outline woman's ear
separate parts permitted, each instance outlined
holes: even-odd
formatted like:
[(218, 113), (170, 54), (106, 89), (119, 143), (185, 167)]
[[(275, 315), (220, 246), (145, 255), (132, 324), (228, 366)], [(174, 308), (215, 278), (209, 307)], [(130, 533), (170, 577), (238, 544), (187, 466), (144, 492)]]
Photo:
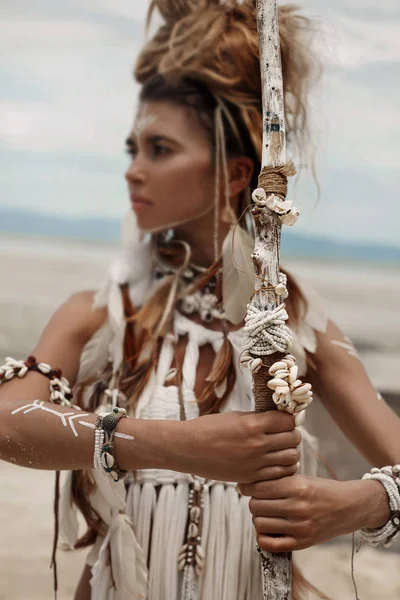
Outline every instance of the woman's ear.
[(234, 157), (229, 159), (228, 164), (230, 195), (231, 198), (238, 196), (242, 191), (248, 187), (251, 180), (254, 168), (253, 162), (249, 157), (241, 156), (239, 157)]

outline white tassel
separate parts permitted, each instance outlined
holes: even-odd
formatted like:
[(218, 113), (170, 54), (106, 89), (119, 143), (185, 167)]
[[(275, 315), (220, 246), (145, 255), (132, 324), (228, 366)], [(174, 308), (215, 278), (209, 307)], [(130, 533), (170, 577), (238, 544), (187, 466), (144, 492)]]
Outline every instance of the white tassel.
[(207, 546), (205, 549), (206, 555), (206, 560), (204, 574), (203, 597), (212, 600), (223, 600), (223, 584), (225, 564), (226, 545), (225, 502), (224, 486), (221, 482), (213, 485), (210, 494), (210, 519)]
[(181, 600), (199, 600), (198, 589), (197, 576), (193, 565), (187, 565), (184, 569), (184, 571), (182, 583)]
[(242, 538), (242, 524), (239, 497), (234, 487), (229, 486), (225, 491), (225, 506), (226, 516), (225, 518), (227, 533), (226, 560), (224, 578), (224, 586), (223, 599), (235, 598), (238, 590), (240, 566), (240, 552), (241, 545), (236, 542)]
[(168, 545), (170, 532), (168, 525), (170, 517), (174, 507), (175, 495), (175, 489), (172, 484), (162, 485), (159, 495), (154, 515), (150, 553), (150, 561), (151, 567), (149, 583), (149, 598), (156, 600), (169, 600), (169, 592), (165, 589), (166, 569), (166, 563), (165, 558)]

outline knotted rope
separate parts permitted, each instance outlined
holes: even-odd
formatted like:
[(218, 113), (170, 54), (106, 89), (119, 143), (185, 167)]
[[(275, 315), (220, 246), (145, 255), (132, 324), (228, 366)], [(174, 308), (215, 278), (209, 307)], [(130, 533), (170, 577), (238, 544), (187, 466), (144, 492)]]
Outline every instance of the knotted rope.
[(244, 329), (246, 338), (245, 348), (250, 351), (253, 355), (260, 356), (267, 356), (278, 352), (287, 354), (292, 346), (293, 336), (290, 330), (285, 324), (288, 319), (288, 314), (283, 303), (272, 310), (266, 309), (261, 309), (252, 305), (248, 306), (248, 311), (245, 318), (245, 325)]
[(286, 165), (274, 167), (270, 166), (264, 167), (259, 176), (258, 183), (259, 187), (264, 189), (267, 196), (273, 194), (284, 199), (286, 198), (288, 190), (288, 177), (296, 175), (296, 168), (293, 163), (290, 161), (285, 164)]

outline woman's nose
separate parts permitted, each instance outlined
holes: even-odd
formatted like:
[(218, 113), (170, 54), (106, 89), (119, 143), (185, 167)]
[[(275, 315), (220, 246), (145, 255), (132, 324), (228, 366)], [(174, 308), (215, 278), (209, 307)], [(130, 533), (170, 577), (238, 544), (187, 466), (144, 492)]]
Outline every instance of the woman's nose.
[(128, 168), (125, 173), (125, 177), (128, 183), (134, 184), (135, 183), (143, 183), (145, 180), (145, 172), (143, 167), (137, 159), (131, 162)]

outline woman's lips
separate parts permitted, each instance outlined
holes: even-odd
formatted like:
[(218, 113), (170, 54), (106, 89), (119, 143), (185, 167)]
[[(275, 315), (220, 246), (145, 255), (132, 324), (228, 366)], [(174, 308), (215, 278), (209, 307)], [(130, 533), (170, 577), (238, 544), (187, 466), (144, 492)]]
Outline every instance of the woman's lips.
[(130, 199), (131, 197), (131, 202), (132, 206), (135, 211), (141, 210), (154, 204), (149, 200), (139, 195), (135, 194), (131, 194)]

